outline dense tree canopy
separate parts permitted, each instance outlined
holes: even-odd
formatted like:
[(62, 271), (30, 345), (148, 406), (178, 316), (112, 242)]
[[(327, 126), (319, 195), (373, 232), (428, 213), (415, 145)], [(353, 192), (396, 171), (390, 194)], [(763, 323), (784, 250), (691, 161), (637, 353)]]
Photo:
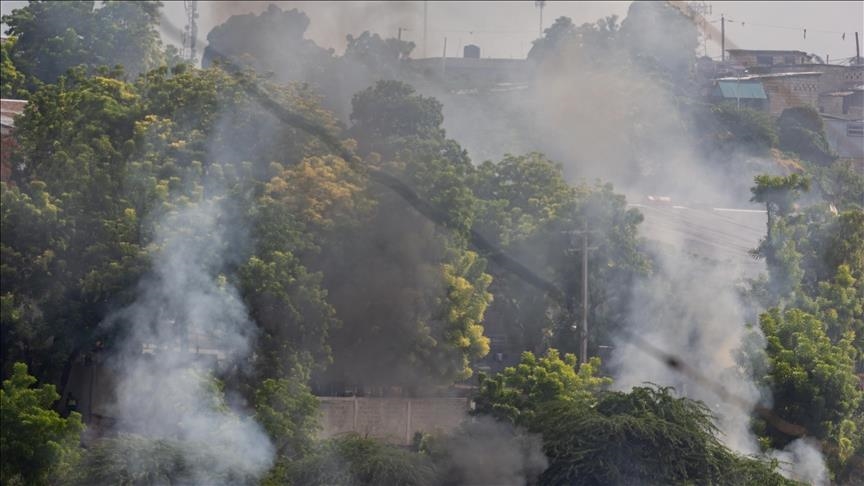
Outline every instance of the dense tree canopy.
[(73, 1), (65, 2), (33, 1), (23, 8), (16, 9), (1, 19), (8, 27), (8, 35), (16, 37), (9, 53), (17, 68), (25, 77), (29, 89), (33, 89), (40, 83), (53, 83), (70, 68), (83, 65), (90, 69), (102, 66), (114, 67), (119, 64), (128, 75), (135, 76), (159, 65), (163, 60), (160, 41), (157, 30), (160, 2), (150, 0), (141, 2), (110, 1), (98, 6), (92, 1)]

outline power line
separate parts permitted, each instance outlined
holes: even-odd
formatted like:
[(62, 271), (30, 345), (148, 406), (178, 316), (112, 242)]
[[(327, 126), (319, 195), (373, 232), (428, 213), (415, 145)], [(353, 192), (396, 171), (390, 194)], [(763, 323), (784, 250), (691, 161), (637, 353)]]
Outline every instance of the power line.
[[(243, 75), (243, 71), (227, 57), (215, 53), (221, 58), (226, 71), (236, 77), (249, 96), (283, 123), (301, 130), (317, 138), (353, 168), (369, 175), (370, 179), (392, 190), (420, 214), (439, 226), (446, 228), (452, 227), (445, 211), (422, 199), (418, 193), (403, 181), (385, 171), (369, 165), (360, 166), (358, 157), (326, 128), (281, 105), (265, 92), (254, 79)], [(793, 437), (802, 437), (810, 434), (805, 427), (787, 422), (770, 410), (730, 392), (724, 385), (701, 373), (678, 357), (655, 346), (623, 327), (619, 331), (630, 343), (662, 362), (668, 367), (690, 378), (695, 382), (712, 391), (723, 400), (740, 407), (748, 413), (754, 412), (781, 432)], [(502, 269), (545, 293), (551, 299), (567, 309), (567, 295), (556, 284), (535, 272), (503, 251), (476, 230), (470, 229), (468, 239), (474, 247)], [(180, 30), (167, 19), (163, 18), (164, 30), (176, 37), (181, 37)], [(864, 458), (852, 457), (851, 461), (864, 464)], [(829, 450), (837, 448), (823, 441), (823, 447)]]

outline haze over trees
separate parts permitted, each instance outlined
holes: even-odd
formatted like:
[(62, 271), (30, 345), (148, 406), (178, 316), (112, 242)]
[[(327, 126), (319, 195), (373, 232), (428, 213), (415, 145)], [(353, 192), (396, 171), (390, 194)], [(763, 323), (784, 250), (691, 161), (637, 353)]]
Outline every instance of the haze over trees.
[[(452, 92), (409, 67), (413, 44), (367, 32), (350, 38), (342, 56), (303, 37), (312, 19), (296, 9), (235, 16), (211, 31), (202, 69), (179, 62), (172, 47), (163, 49), (157, 31), (160, 2), (33, 2), (3, 18), (13, 39), (2, 47), (2, 94), (30, 101), (17, 120), (10, 181), (0, 183), (0, 306), (2, 374), (2, 484), (586, 484), (797, 484), (781, 474), (784, 449), (797, 440), (771, 418), (801, 426), (824, 453), (832, 481), (851, 484), (864, 474), (864, 397), (857, 374), (864, 370), (864, 178), (856, 166), (829, 153), (818, 113), (796, 107), (775, 120), (750, 110), (704, 104), (693, 89), (689, 73), (698, 43), (696, 28), (669, 3), (635, 3), (626, 19), (607, 18), (577, 27), (567, 18), (556, 19), (529, 54), (551, 104), (569, 80), (586, 87), (611, 72), (640, 72), (650, 91), (676, 103), (667, 118), (649, 126), (656, 98), (614, 115), (633, 120), (613, 149), (623, 184), (658, 180), (683, 168), (708, 171), (752, 190), (752, 200), (767, 209), (766, 237), (752, 253), (766, 262), (767, 275), (748, 284), (752, 337), (742, 344), (735, 369), (750, 374), (771, 401), (771, 414), (745, 410), (761, 449), (745, 454), (728, 447), (713, 408), (673, 388), (647, 383), (622, 391), (601, 359), (601, 344), (614, 342), (633, 327), (634, 283), (653, 274), (662, 263), (639, 233), (643, 217), (609, 181), (577, 179), (556, 157), (571, 143), (546, 145), (570, 126), (548, 104), (540, 125), (500, 114), (513, 107), (486, 107), (480, 112), (499, 135), (534, 148), (488, 160), (474, 160), (445, 125)], [(409, 449), (355, 435), (319, 440), (317, 394), (345, 393), (435, 395), (458, 385), (472, 387), (473, 415), (451, 434), (418, 435)], [(120, 373), (161, 385), (120, 412), (141, 420), (116, 434), (86, 436), (79, 413), (57, 414), (74, 363), (108, 355)], [(174, 376), (151, 376), (158, 359), (130, 368), (150, 337), (166, 348), (189, 349), (193, 334), (210, 323), (230, 365), (209, 369), (190, 367), (177, 388)], [(523, 352), (513, 366), (487, 372), (492, 335)], [(495, 262), (502, 251), (569, 297), (565, 299)], [(749, 178), (752, 170), (769, 167), (776, 153), (795, 159), (800, 171)], [(578, 365), (578, 336), (572, 324), (584, 309), (591, 323), (588, 353)], [(174, 306), (174, 301), (233, 304), (231, 322), (207, 314), (206, 305)], [(200, 437), (232, 439), (251, 429), (256, 440), (223, 450)], [(573, 238), (590, 227), (593, 250), (586, 269)], [(432, 205), (444, 219), (438, 225), (410, 204), (411, 196)], [(396, 178), (412, 191), (397, 193), (370, 175), (374, 170)], [(285, 123), (256, 93), (296, 115), (302, 123)], [(578, 298), (583, 269), (591, 283), (587, 310)], [(682, 166), (678, 135), (695, 166)], [(673, 355), (664, 361), (672, 371), (687, 370)], [(656, 36), (657, 26), (676, 31), (674, 38)], [(337, 151), (322, 133), (334, 136), (345, 150)], [(585, 158), (598, 146), (585, 142)]]

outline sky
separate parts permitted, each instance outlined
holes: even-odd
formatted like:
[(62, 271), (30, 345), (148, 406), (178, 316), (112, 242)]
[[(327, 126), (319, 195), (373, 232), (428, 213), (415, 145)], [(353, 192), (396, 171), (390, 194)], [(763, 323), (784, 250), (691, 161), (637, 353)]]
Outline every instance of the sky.
[[(460, 56), (465, 43), (480, 45), (482, 57), (520, 58), (526, 55), (540, 28), (540, 10), (533, 1), (416, 1), (394, 2), (371, 1), (339, 2), (199, 1), (199, 29), (202, 40), (211, 27), (233, 14), (262, 11), (271, 2), (284, 9), (299, 8), (309, 15), (311, 22), (307, 35), (321, 45), (342, 52), (346, 34), (357, 35), (367, 29), (385, 36), (396, 36), (399, 28), (403, 27), (403, 39), (417, 43), (413, 58), (442, 56), (447, 38), (447, 56)], [(800, 50), (837, 60), (855, 56), (855, 30), (864, 35), (864, 1), (803, 1), (799, 2), (731, 1), (727, 2), (703, 2), (712, 8), (706, 16), (718, 32), (721, 13), (729, 20), (726, 25), (727, 48)], [(548, 1), (544, 6), (542, 18), (544, 28), (552, 24), (557, 17), (569, 16), (577, 25), (611, 15), (625, 16), (630, 2), (576, 2)], [(165, 15), (181, 27), (185, 21), (183, 1), (164, 1)], [(717, 59), (720, 55), (720, 39), (715, 31), (699, 51)], [(2, 14), (25, 4), (25, 1), (2, 1)], [(424, 3), (427, 12), (428, 36), (425, 50), (423, 43)]]

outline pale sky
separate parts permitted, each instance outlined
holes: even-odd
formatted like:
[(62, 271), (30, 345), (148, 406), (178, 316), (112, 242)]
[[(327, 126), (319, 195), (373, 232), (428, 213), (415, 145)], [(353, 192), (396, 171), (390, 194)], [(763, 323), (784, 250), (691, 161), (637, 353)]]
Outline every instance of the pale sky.
[[(344, 36), (350, 33), (356, 35), (365, 30), (372, 30), (386, 36), (396, 36), (399, 27), (404, 27), (403, 38), (418, 44), (413, 57), (423, 57), (423, 20), (424, 2), (428, 13), (428, 43), (426, 50), (428, 56), (441, 56), (446, 38), (448, 56), (460, 56), (463, 44), (473, 43), (480, 46), (483, 57), (524, 58), (538, 32), (540, 16), (534, 1), (517, 1), (341, 2), (268, 2), (264, 1), (230, 2), (200, 2), (199, 36), (203, 39), (211, 27), (231, 14), (262, 10), (270, 3), (275, 3), (284, 9), (297, 8), (306, 12), (312, 20), (307, 35), (321, 45), (341, 51), (344, 47)], [(731, 2), (704, 2), (711, 6), (711, 13), (706, 15), (719, 30), (719, 18), (723, 13), (729, 21), (726, 27), (727, 48), (734, 47), (749, 49), (795, 49), (817, 54), (824, 58), (828, 54), (832, 60), (855, 56), (855, 30), (864, 35), (864, 1), (805, 1), (799, 2), (735, 1)], [(570, 16), (577, 25), (611, 15), (625, 16), (630, 2), (580, 2), (548, 1), (543, 11), (543, 27), (547, 27), (559, 16)], [(182, 1), (164, 1), (166, 16), (181, 27), (185, 21)], [(699, 51), (713, 57), (720, 56), (719, 36), (713, 36)], [(4, 1), (1, 8), (4, 14), (26, 3), (21, 1)], [(807, 28), (806, 40), (802, 31)]]

